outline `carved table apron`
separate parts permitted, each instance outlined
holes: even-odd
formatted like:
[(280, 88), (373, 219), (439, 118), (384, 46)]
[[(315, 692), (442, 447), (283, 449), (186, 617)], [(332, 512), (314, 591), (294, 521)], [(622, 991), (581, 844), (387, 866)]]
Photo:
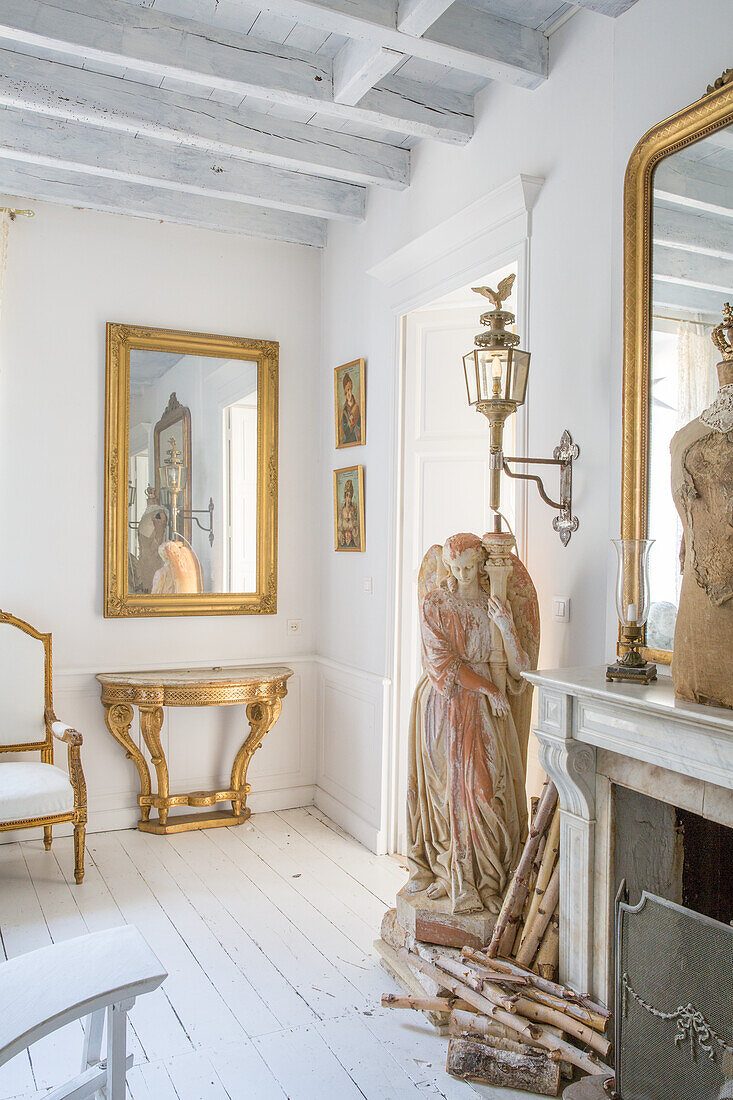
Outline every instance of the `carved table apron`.
[[(242, 666), (233, 668), (184, 669), (108, 674), (98, 674), (107, 728), (135, 765), (139, 774), (141, 791), (138, 800), (141, 809), (140, 830), (160, 834), (244, 823), (252, 813), (245, 803), (251, 788), (245, 779), (251, 758), (279, 717), (291, 669), (284, 666)], [(250, 730), (234, 759), (229, 789), (197, 792), (170, 795), (168, 768), (160, 738), (165, 706), (212, 706), (245, 704)], [(130, 735), (134, 705), (138, 707), (141, 732), (156, 772), (158, 793), (151, 793), (151, 775), (143, 753)], [(168, 810), (175, 806), (207, 807), (222, 801), (231, 801), (232, 812), (216, 811), (175, 816), (168, 822)], [(150, 821), (151, 806), (157, 809), (157, 820)]]

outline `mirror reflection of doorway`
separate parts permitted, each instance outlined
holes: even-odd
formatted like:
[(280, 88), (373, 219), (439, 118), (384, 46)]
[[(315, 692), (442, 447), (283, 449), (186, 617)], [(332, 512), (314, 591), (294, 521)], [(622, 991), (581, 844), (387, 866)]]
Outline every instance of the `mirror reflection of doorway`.
[(226, 511), (225, 524), (227, 535), (227, 563), (229, 591), (251, 591), (256, 587), (257, 511), (257, 409), (255, 392), (253, 404), (236, 403), (224, 408), (224, 428), (226, 435), (225, 455), (227, 467), (224, 483), (228, 488), (228, 496), (225, 502)]

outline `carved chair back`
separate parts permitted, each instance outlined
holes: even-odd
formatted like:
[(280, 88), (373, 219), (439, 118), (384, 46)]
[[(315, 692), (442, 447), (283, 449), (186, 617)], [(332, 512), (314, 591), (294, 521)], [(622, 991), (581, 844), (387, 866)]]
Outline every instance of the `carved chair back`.
[(0, 753), (10, 751), (41, 750), (44, 762), (53, 763), (52, 733), (47, 715), (52, 715), (51, 650), (51, 634), (41, 633), (29, 624), (7, 612), (0, 611)]

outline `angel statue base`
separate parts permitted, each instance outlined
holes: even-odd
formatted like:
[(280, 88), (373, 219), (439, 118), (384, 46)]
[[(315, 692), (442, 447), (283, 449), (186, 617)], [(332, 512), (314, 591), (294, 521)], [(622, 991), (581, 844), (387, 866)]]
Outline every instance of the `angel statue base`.
[(456, 946), (487, 943), (509, 879), (518, 861), (527, 834), (526, 757), (531, 711), (531, 688), (521, 673), (536, 667), (539, 647), (539, 613), (536, 592), (528, 572), (514, 552), (514, 537), (501, 532), (479, 536), (465, 533), (450, 537), (443, 547), (433, 545), (423, 560), (418, 583), (423, 673), (414, 694), (410, 724), (407, 810), (409, 881), (397, 897), (397, 919), (404, 930), (426, 942)]

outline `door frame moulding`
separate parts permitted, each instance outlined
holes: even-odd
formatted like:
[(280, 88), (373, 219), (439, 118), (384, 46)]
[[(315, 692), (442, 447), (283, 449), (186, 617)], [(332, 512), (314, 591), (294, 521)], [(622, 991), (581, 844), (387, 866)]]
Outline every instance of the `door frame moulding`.
[[(542, 177), (518, 174), (372, 266), (367, 273), (386, 288), (387, 302), (395, 323), (395, 392), (390, 441), (391, 497), (388, 510), (389, 542), (387, 617), (387, 663), (391, 694), (386, 728), (383, 732), (383, 792), (381, 832), (386, 839), (387, 853), (396, 854), (404, 847), (402, 834), (404, 767), (399, 735), (401, 602), (399, 592), (403, 548), (404, 404), (406, 315), (502, 267), (515, 263), (517, 270), (517, 313), (522, 347), (529, 347), (529, 285), (531, 214), (544, 182)], [(518, 487), (516, 517), (519, 555), (526, 559), (526, 485)], [(528, 439), (528, 415), (526, 405), (517, 416), (516, 446), (520, 454), (525, 453)]]

